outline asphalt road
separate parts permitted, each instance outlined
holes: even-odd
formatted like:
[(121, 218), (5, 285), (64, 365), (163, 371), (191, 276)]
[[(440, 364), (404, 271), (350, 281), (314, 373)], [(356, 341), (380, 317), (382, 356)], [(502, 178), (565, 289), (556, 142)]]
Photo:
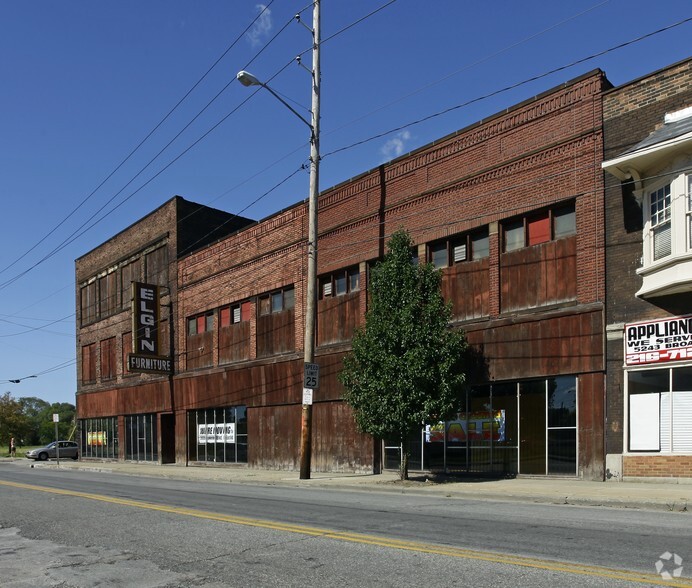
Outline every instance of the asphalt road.
[[(403, 586), (423, 584), (433, 586), (560, 586), (692, 585), (692, 522), (689, 514), (455, 499), (386, 492), (362, 492), (168, 480), (88, 472), (33, 469), (0, 465), (0, 575), (3, 586), (275, 586)], [(676, 566), (674, 557), (662, 560), (664, 573), (683, 566), (681, 578), (665, 581), (654, 567), (664, 553), (676, 554), (683, 562)]]

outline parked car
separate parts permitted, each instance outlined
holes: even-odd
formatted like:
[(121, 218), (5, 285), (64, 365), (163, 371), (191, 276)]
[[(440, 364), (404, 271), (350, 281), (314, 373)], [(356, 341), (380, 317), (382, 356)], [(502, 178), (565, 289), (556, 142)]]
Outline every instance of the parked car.
[[(74, 460), (78, 460), (78, 443), (71, 441), (56, 441), (58, 442), (53, 442), (44, 447), (33, 449), (26, 453), (26, 458), (43, 461), (57, 457), (57, 449), (59, 449), (59, 458), (70, 458)], [(58, 446), (56, 449), (56, 443)]]

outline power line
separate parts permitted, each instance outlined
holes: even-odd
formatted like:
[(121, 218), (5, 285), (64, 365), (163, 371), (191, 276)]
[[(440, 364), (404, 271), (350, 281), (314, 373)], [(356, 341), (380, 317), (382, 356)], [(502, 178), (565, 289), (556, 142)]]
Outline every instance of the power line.
[(334, 150), (323, 155), (323, 158), (345, 151), (391, 134), (428, 121), (473, 104), (509, 91), (559, 72), (636, 43), (692, 21), (691, 17), (652, 32), (580, 59), (570, 63), (531, 77), (521, 81), (440, 111), (381, 133)]
[(275, 0), (269, 0), (268, 4), (264, 6), (257, 16), (248, 26), (226, 49), (207, 70), (169, 111), (148, 133), (126, 157), (64, 218), (35, 244), (12, 262), (0, 270), (0, 275), (15, 265), (33, 251), (58, 229), (82, 207), (143, 145), (161, 126), (201, 83), (240, 40), (247, 33), (269, 8)]

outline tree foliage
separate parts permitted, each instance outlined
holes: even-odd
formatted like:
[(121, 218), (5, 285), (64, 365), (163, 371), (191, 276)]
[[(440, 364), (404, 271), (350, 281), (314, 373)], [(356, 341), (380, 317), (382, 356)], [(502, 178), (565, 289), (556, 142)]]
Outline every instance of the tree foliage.
[(413, 264), (411, 252), (413, 244), (407, 232), (400, 230), (392, 235), (384, 260), (374, 267), (369, 284), (370, 298), (364, 328), (357, 330), (353, 340), (351, 353), (345, 358), (340, 378), (345, 390), (344, 399), (353, 409), (359, 429), (379, 439), (399, 439), (404, 447), (400, 474), (404, 480), (408, 475), (409, 438), (425, 424), (432, 424), (450, 417), (458, 408), (466, 377), (467, 344), (464, 333), (450, 329), (451, 307), (445, 303), (440, 290), (441, 274), (430, 264)]
[(15, 399), (11, 397), (10, 392), (0, 396), (0, 444), (8, 445), (10, 437), (15, 437), (19, 446), (28, 446), (43, 445), (55, 440), (55, 424), (53, 420), (53, 414), (59, 414), (58, 434), (61, 439), (66, 439), (72, 431), (75, 417), (75, 406), (69, 403), (50, 403), (38, 398), (30, 397)]

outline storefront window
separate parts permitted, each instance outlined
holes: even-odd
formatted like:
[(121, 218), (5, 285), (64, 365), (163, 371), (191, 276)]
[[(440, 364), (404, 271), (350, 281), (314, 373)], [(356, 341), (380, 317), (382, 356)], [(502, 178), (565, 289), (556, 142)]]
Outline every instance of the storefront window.
[[(453, 472), (551, 474), (577, 475), (577, 393), (575, 376), (563, 376), (555, 378), (477, 386), (468, 391), (456, 416), (451, 420), (427, 426), (412, 436), (410, 469)], [(401, 445), (395, 440), (387, 440), (384, 445), (384, 468), (398, 469), (401, 456)]]
[(149, 414), (125, 416), (125, 459), (137, 461), (158, 461), (157, 415), (153, 413)]
[(634, 371), (628, 372), (627, 377), (629, 404), (629, 450), (668, 453), (692, 453), (692, 367)]
[(189, 433), (188, 446), (190, 460), (200, 462), (231, 463), (247, 463), (247, 410), (245, 406), (235, 406), (237, 407), (212, 408), (188, 412), (188, 429)]
[(116, 416), (108, 418), (84, 419), (80, 421), (80, 454), (83, 458), (118, 459), (118, 429)]

